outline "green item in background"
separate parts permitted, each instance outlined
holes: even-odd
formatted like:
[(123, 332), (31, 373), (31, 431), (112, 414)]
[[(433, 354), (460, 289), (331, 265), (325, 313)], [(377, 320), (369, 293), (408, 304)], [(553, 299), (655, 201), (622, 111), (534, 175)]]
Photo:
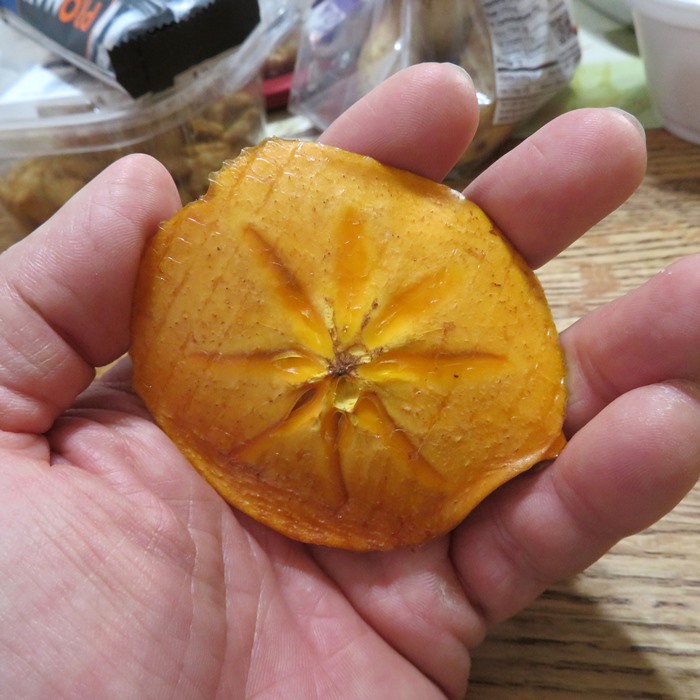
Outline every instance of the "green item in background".
[(582, 107), (617, 107), (634, 114), (647, 129), (661, 126), (661, 121), (650, 101), (643, 62), (640, 56), (633, 26), (619, 23), (582, 2), (576, 2), (574, 7), (582, 53), (582, 58), (570, 84), (534, 116), (519, 126), (515, 133), (516, 137), (525, 137), (559, 114)]

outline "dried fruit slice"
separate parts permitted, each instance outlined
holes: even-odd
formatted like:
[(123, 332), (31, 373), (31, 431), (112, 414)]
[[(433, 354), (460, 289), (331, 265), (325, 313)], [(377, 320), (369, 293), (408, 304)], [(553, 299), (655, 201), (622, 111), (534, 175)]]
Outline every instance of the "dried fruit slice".
[(195, 466), (232, 505), (285, 534), (303, 541), (360, 550), (414, 545), (450, 530), (493, 489), (536, 463), (556, 456), (563, 445), (564, 365), (547, 302), (535, 275), (476, 206), (451, 189), (364, 157), (319, 144), (272, 139), (245, 152), (216, 175), (206, 196), (177, 213), (153, 240), (142, 262), (133, 311), (134, 384), (157, 421)]

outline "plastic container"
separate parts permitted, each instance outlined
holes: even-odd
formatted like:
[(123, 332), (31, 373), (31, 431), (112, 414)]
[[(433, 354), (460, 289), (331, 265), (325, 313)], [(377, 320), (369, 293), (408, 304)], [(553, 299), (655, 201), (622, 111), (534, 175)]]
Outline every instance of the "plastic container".
[(624, 25), (631, 25), (633, 20), (631, 11), (624, 0), (584, 0), (585, 4), (593, 7), (603, 14)]
[(287, 29), (288, 18), (281, 16), (271, 25), (259, 26), (240, 47), (180, 75), (171, 89), (136, 99), (64, 61), (11, 26), (0, 22), (0, 45), (4, 54), (0, 67), (0, 204), (26, 232), (42, 223), (90, 179), (116, 159), (131, 152), (146, 152), (158, 158), (170, 171), (186, 203), (206, 191), (209, 175), (221, 166), (222, 161), (235, 157), (242, 148), (258, 142), (264, 133), (265, 115), (260, 76), (267, 54)]
[(700, 0), (628, 0), (632, 10), (637, 37), (646, 72), (651, 99), (667, 131), (685, 140), (700, 144)]

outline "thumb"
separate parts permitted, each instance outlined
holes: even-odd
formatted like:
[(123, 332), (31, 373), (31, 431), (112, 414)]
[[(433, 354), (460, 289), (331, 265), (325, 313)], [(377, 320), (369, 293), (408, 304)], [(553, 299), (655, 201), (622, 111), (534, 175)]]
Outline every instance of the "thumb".
[(47, 430), (56, 418), (93, 379), (95, 367), (109, 363), (125, 352), (129, 344), (129, 319), (133, 289), (144, 242), (181, 204), (175, 186), (164, 167), (148, 156), (133, 155), (114, 163), (80, 191), (53, 217), (32, 234), (0, 255), (0, 428), (8, 431), (41, 432)]

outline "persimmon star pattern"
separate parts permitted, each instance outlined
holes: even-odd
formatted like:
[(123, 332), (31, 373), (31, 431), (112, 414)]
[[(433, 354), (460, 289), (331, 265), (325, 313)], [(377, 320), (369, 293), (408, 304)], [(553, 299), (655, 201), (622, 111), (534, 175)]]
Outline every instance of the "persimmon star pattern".
[(220, 170), (205, 198), (188, 206), (165, 225), (144, 257), (133, 314), (135, 385), (159, 423), (209, 481), (235, 506), (288, 535), (305, 541), (357, 549), (379, 549), (416, 544), (449, 530), (495, 487), (539, 461), (554, 457), (563, 445), (564, 367), (549, 309), (536, 277), (480, 210), (453, 190), (365, 158), (321, 145), (271, 139)]

